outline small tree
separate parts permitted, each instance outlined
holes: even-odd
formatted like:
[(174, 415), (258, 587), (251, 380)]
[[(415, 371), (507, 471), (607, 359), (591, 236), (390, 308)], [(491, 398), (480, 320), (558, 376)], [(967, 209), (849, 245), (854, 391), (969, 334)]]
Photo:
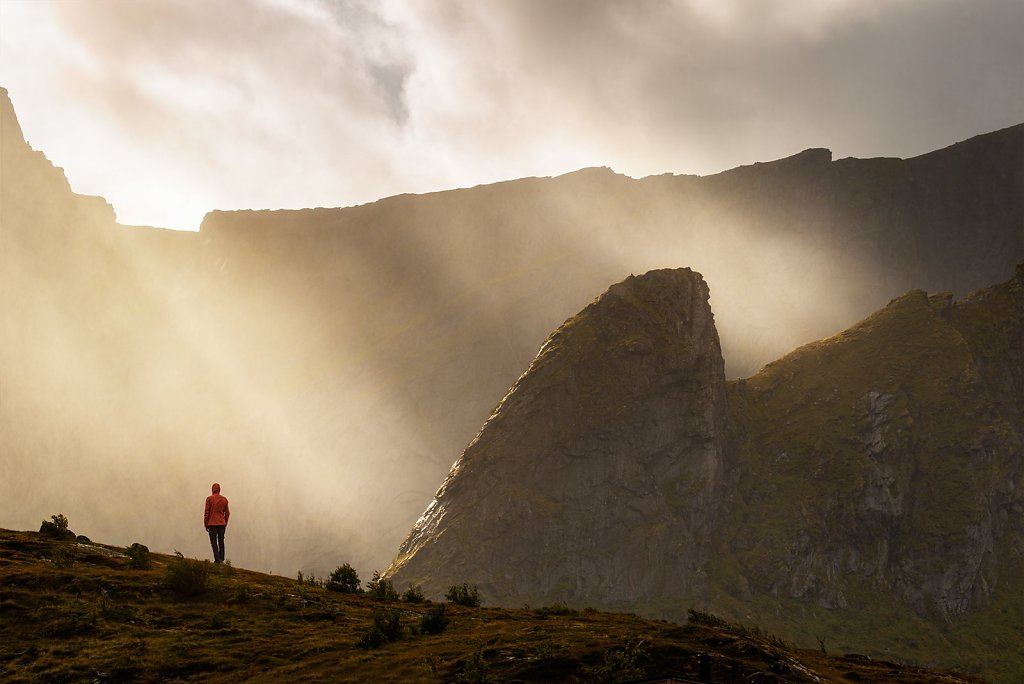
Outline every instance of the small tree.
[(459, 585), (454, 585), (450, 586), (445, 596), (449, 602), (470, 607), (476, 607), (480, 606), (480, 599), (478, 593), (477, 586), (466, 583)]
[(367, 594), (374, 599), (383, 600), (398, 600), (399, 596), (395, 590), (392, 581), (381, 577), (379, 573), (375, 571), (372, 578), (367, 585)]
[(47, 536), (58, 538), (69, 538), (74, 537), (74, 534), (68, 530), (69, 520), (61, 513), (51, 516), (51, 521), (42, 521), (39, 532)]
[(164, 577), (164, 584), (174, 595), (180, 598), (194, 597), (205, 593), (208, 587), (209, 571), (210, 562), (196, 559), (185, 558), (182, 553), (175, 551), (175, 557), (167, 566)]
[(328, 590), (344, 593), (361, 593), (359, 576), (355, 569), (349, 564), (345, 563), (330, 574), (326, 584)]
[(451, 620), (445, 614), (445, 604), (437, 604), (428, 610), (421, 619), (420, 625), (421, 629), (424, 633), (435, 634), (439, 634), (443, 632)]
[(373, 616), (373, 624), (361, 636), (357, 642), (357, 646), (368, 649), (378, 648), (384, 644), (401, 639), (403, 631), (400, 620), (400, 611), (393, 609), (375, 609)]
[(402, 595), (401, 600), (408, 603), (413, 603), (417, 604), (422, 603), (426, 600), (421, 588), (419, 585), (410, 585)]

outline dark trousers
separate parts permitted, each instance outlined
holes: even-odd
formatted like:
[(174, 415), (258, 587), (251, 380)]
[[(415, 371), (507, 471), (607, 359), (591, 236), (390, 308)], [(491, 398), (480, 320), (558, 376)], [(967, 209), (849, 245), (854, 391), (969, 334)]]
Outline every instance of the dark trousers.
[(221, 563), (225, 560), (224, 541), (226, 525), (212, 525), (207, 528), (209, 533), (210, 541), (214, 556), (215, 563)]

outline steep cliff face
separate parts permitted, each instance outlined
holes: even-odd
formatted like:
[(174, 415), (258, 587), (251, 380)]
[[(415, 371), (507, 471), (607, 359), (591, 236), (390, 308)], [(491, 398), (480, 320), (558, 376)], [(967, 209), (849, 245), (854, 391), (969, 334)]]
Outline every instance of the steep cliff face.
[(112, 208), (103, 198), (74, 194), (62, 168), (54, 166), (45, 156), (43, 152), (32, 149), (25, 140), (6, 88), (0, 88), (0, 167), (0, 220), (6, 227), (5, 242), (25, 240), (26, 236), (22, 224), (38, 222), (51, 222), (60, 233), (57, 237), (50, 231), (33, 231), (35, 240), (70, 240), (99, 226), (112, 227), (116, 219)]
[(629, 606), (637, 601), (674, 592), (706, 593), (709, 543), (722, 508), (727, 481), (733, 474), (723, 365), (706, 286), (700, 275), (686, 269), (651, 272), (616, 285), (550, 336), (529, 369), (512, 388), (462, 456), (404, 544), (390, 574), (397, 583), (416, 583), (438, 596), (457, 578), (477, 582), (486, 598), (502, 602), (558, 600)]

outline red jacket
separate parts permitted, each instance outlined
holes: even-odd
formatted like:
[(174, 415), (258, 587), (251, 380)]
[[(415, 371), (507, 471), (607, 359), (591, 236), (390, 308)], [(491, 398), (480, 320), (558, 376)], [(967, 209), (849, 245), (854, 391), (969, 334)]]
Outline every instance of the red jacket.
[(208, 527), (218, 525), (227, 525), (230, 514), (228, 502), (228, 499), (220, 494), (220, 486), (215, 484), (213, 487), (213, 493), (206, 498), (204, 516), (204, 527)]

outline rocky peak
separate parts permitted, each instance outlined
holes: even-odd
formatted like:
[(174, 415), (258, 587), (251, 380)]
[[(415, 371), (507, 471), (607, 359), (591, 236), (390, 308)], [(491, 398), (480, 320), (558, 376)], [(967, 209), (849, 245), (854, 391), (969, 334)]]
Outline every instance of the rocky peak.
[(117, 221), (113, 209), (102, 197), (87, 196), (74, 193), (62, 168), (56, 166), (40, 151), (34, 150), (26, 141), (7, 90), (0, 87), (0, 211), (0, 218), (6, 226), (52, 222), (62, 226), (71, 222), (81, 223), (92, 222), (108, 228)]
[(5, 88), (0, 87), (0, 149), (5, 155), (14, 153), (19, 150), (24, 151), (30, 149), (25, 141), (24, 136), (8, 92)]
[(688, 269), (654, 271), (617, 284), (552, 334), (459, 460), (404, 544), (389, 573), (399, 584), (418, 583), (435, 596), (457, 581), (475, 581), (488, 598), (515, 605), (527, 601), (569, 601), (613, 605), (662, 596), (669, 586), (702, 592), (709, 537), (728, 470), (728, 415), (723, 362), (703, 277)]

